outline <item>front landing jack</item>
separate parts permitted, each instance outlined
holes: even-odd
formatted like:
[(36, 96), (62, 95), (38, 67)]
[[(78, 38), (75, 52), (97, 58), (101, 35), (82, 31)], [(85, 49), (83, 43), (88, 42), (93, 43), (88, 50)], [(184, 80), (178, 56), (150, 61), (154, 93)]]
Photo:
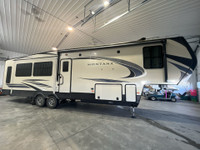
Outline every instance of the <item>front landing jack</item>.
[(135, 109), (132, 105), (130, 108), (131, 116), (133, 118), (135, 118)]

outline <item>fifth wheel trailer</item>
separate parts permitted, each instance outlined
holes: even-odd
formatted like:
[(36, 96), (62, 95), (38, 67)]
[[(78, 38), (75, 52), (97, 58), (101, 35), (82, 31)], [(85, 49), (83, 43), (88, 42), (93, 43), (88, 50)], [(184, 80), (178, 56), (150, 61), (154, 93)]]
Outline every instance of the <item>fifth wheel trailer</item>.
[(145, 40), (94, 47), (61, 50), (57, 51), (51, 51), (13, 59), (6, 61), (3, 85), (3, 93), (11, 95), (30, 96), (37, 105), (42, 107), (46, 104), (49, 108), (54, 108), (58, 105), (60, 101), (68, 99), (74, 100), (78, 99), (83, 102), (93, 103), (110, 104), (123, 105), (137, 107), (139, 103), (144, 84), (178, 84), (187, 77), (191, 75), (196, 66), (197, 62), (196, 56), (189, 45), (183, 37), (175, 37), (171, 38), (149, 40)]

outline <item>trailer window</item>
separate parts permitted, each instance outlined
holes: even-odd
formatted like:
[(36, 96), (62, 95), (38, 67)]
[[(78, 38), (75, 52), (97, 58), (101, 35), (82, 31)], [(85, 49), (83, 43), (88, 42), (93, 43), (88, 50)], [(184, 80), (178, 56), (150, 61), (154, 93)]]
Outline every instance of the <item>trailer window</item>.
[(52, 62), (41, 62), (37, 63), (34, 63), (34, 71), (33, 75), (36, 76), (51, 76), (52, 74)]
[(69, 63), (70, 62), (66, 61), (64, 62), (63, 63), (63, 72), (68, 72), (69, 64)]
[(25, 63), (21, 64), (17, 64), (16, 69), (16, 77), (29, 76), (31, 76), (32, 70), (32, 63)]
[(162, 68), (163, 66), (163, 57), (162, 46), (151, 46), (147, 47), (144, 47), (143, 49), (144, 67), (145, 69), (149, 69)]
[(12, 67), (8, 67), (7, 70), (6, 83), (10, 83), (12, 70)]

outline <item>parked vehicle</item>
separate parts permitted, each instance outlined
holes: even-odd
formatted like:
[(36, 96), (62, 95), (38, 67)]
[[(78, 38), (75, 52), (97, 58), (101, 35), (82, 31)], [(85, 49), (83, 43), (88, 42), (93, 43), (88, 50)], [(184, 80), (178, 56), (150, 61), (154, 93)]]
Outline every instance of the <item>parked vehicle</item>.
[(74, 100), (78, 99), (82, 102), (92, 103), (109, 104), (121, 105), (137, 107), (139, 103), (143, 87), (145, 83), (154, 84), (177, 84), (187, 76), (191, 75), (197, 64), (197, 60), (195, 55), (191, 48), (183, 37), (176, 37), (172, 38), (158, 39), (123, 43), (117, 44), (83, 48), (44, 52), (29, 56), (12, 59), (6, 61), (3, 85), (3, 92), (10, 95), (31, 96), (36, 104), (41, 107), (45, 106), (45, 104), (50, 108), (54, 108), (63, 100), (69, 99)]
[(177, 101), (176, 96), (177, 95), (173, 93), (173, 91), (168, 89), (167, 91), (166, 89), (164, 93), (163, 91), (163, 93), (159, 91), (152, 93), (147, 94), (147, 99), (154, 101), (156, 100), (171, 101), (176, 102)]

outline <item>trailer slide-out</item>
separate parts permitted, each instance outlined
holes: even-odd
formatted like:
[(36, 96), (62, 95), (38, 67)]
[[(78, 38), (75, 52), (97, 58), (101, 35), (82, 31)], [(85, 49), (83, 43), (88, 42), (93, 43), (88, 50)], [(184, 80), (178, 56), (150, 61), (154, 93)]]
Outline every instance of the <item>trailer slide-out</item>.
[(189, 45), (183, 37), (175, 37), (171, 38), (130, 42), (96, 47), (92, 47), (51, 51), (13, 59), (6, 61), (3, 85), (3, 93), (11, 95), (31, 96), (37, 105), (42, 107), (46, 104), (49, 108), (54, 108), (58, 105), (60, 101), (68, 99), (73, 100), (79, 100), (82, 102), (106, 104), (112, 104), (136, 107), (138, 106), (144, 84), (177, 84), (188, 76), (191, 75), (196, 66), (197, 62), (196, 56)]

